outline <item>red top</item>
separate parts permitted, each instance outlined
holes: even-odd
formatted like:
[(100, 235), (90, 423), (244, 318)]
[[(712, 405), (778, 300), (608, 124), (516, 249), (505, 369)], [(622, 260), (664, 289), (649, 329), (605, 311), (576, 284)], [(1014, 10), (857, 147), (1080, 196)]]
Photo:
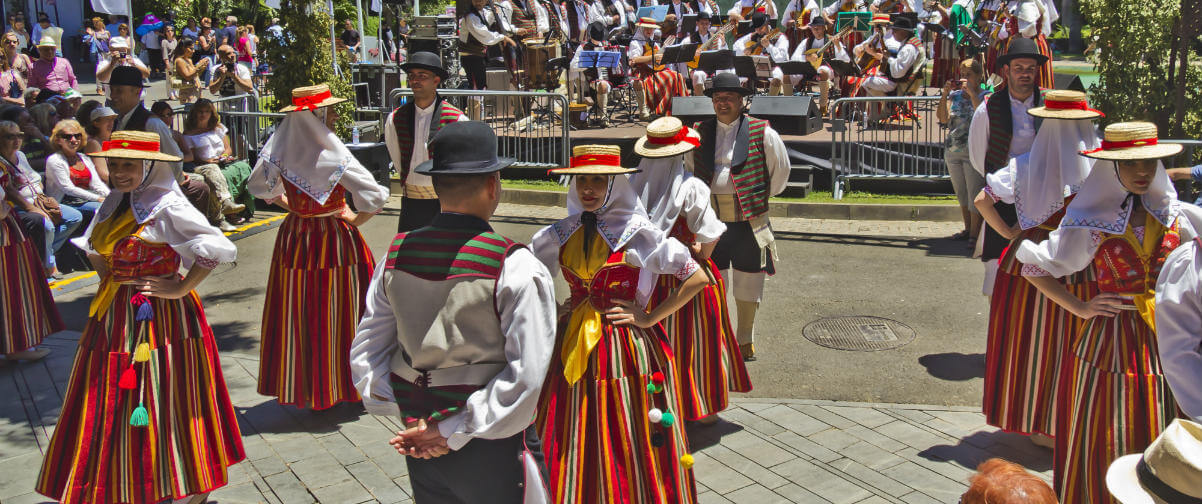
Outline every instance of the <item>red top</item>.
[[(1146, 261), (1123, 235), (1112, 235), (1100, 243), (1094, 261), (1099, 289), (1103, 292), (1126, 294), (1142, 294), (1154, 287), (1166, 257), (1181, 243), (1177, 224), (1166, 230), (1160, 243), (1150, 257)], [(1147, 235), (1145, 239), (1153, 239)]]
[(69, 176), (72, 184), (78, 187), (85, 188), (89, 187), (92, 178), (91, 173), (83, 162), (81, 161), (69, 167), (70, 172)]
[(146, 276), (164, 276), (177, 273), (181, 265), (181, 257), (167, 244), (146, 242), (135, 234), (121, 239), (114, 247), (112, 255), (110, 259), (114, 281), (120, 282)]
[(284, 180), (285, 190), (291, 212), (304, 217), (313, 217), (339, 211), (345, 206), (345, 189), (340, 185), (336, 185), (327, 199), (324, 205), (319, 203), (294, 185)]
[(631, 301), (635, 300), (638, 284), (639, 270), (625, 263), (624, 251), (618, 251), (611, 254), (608, 258), (605, 265), (596, 271), (586, 287), (585, 280), (578, 277), (568, 268), (562, 268), (565, 279), (569, 285), (571, 305), (574, 307), (587, 300), (592, 305), (594, 309), (600, 312), (614, 306), (614, 300), (624, 300)]

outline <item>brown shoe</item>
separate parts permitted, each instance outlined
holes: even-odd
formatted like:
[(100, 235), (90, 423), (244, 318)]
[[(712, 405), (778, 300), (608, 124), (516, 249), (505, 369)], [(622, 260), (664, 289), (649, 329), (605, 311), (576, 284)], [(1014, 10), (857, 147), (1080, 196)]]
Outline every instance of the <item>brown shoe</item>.
[(747, 344), (740, 344), (740, 351), (744, 361), (747, 362), (756, 361), (754, 345), (750, 343)]

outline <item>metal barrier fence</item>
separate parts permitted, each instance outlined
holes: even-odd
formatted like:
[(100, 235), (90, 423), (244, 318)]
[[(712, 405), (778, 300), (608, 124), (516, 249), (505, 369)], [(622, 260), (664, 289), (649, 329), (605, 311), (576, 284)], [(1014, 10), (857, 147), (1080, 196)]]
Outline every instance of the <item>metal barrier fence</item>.
[[(1202, 140), (1176, 139), (1167, 139), (1160, 142), (1182, 144), (1184, 148), (1180, 154), (1163, 160), (1163, 165), (1167, 168), (1194, 166), (1202, 162)], [(1198, 182), (1191, 180), (1181, 180), (1174, 183), (1178, 193), (1178, 198), (1183, 201), (1193, 202), (1197, 200), (1200, 194)]]
[[(487, 122), (498, 136), (498, 155), (518, 159), (514, 167), (546, 169), (567, 166), (570, 151), (569, 124), (566, 116), (568, 103), (566, 96), (561, 94), (540, 92), (440, 89), (439, 95), (466, 112), (475, 119)], [(391, 90), (388, 103), (395, 107), (412, 97), (412, 89), (403, 88)]]
[(841, 199), (845, 185), (851, 179), (883, 179), (940, 180), (949, 178), (943, 157), (946, 129), (939, 125), (935, 114), (939, 96), (888, 96), (845, 98), (835, 100), (831, 107), (835, 114), (831, 123), (831, 174), (834, 199)]

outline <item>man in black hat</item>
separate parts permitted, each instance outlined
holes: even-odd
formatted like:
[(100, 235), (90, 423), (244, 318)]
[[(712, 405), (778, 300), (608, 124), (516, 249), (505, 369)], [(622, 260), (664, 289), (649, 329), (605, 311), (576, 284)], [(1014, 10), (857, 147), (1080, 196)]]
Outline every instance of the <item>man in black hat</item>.
[[(697, 58), (702, 51), (727, 50), (728, 46), (725, 39), (725, 34), (716, 35), (712, 29), (714, 19), (700, 14), (696, 21), (696, 31), (687, 35), (681, 44), (699, 43)], [(695, 97), (704, 95), (705, 82), (710, 76), (701, 67), (692, 70), (691, 80)], [(721, 40), (714, 41), (710, 47), (705, 46), (717, 35)]]
[(728, 226), (712, 253), (711, 257), (723, 274), (736, 301), (737, 328), (736, 337), (745, 360), (754, 360), (754, 321), (763, 292), (766, 275), (774, 272), (773, 257), (775, 253), (774, 238), (767, 218), (768, 200), (785, 189), (788, 179), (790, 164), (786, 148), (778, 133), (767, 122), (744, 115), (744, 98), (750, 93), (734, 74), (720, 73), (713, 78), (713, 86), (704, 92), (712, 101), (716, 117), (697, 123), (693, 126), (701, 135), (700, 146), (685, 158), (687, 169), (710, 186), (713, 204), (719, 218)]
[[(773, 62), (782, 62), (789, 59), (788, 39), (778, 32), (772, 37), (767, 36), (772, 32), (772, 26), (770, 18), (764, 12), (756, 12), (751, 15), (751, 25), (752, 31), (738, 38), (731, 46), (735, 56), (769, 56)], [(774, 65), (771, 70), (770, 95), (779, 95), (783, 93), (784, 74), (779, 67)]]
[(795, 85), (808, 77), (819, 84), (820, 96), (819, 106), (821, 115), (825, 116), (828, 108), (830, 84), (839, 76), (830, 65), (828, 61), (835, 60), (850, 62), (850, 57), (841, 40), (830, 37), (826, 17), (815, 15), (807, 28), (808, 34), (798, 45), (791, 56), (791, 60), (796, 61), (807, 62), (818, 71), (812, 75), (790, 75), (791, 84)]
[(350, 351), (353, 380), (369, 413), (401, 417), (407, 428), (389, 442), (405, 456), (416, 503), (546, 502), (545, 468), (533, 423), (544, 378), (555, 346), (556, 308), (552, 276), (528, 248), (493, 231), (488, 222), (500, 202), (500, 170), (515, 160), (497, 157), (497, 138), (487, 123), (459, 122), (444, 126), (429, 144), (434, 157), (415, 170), (431, 177), (441, 199), (442, 211), (430, 226), (396, 236), (386, 260), (378, 264), (367, 294), (367, 308)]
[(599, 70), (594, 67), (581, 67), (581, 52), (586, 51), (619, 51), (618, 47), (610, 47), (606, 45), (608, 29), (603, 21), (594, 21), (587, 27), (588, 41), (583, 44), (575, 51), (569, 65), (569, 85), (575, 98), (585, 93), (595, 97), (596, 117), (600, 117), (600, 123), (602, 127), (609, 127), (608, 104), (608, 96), (612, 89), (618, 68), (614, 67), (607, 68), (606, 78), (602, 79)]
[(427, 143), (441, 128), (450, 123), (468, 120), (464, 112), (443, 99), (437, 92), (439, 85), (449, 76), (437, 54), (422, 51), (413, 53), (401, 68), (407, 75), (408, 83), (414, 94), (412, 100), (393, 111), (386, 122), (385, 131), (385, 141), (394, 167), (403, 185), (402, 204), (397, 232), (406, 232), (428, 225), (439, 212), (439, 200), (429, 177), (412, 170), (430, 158), (427, 149)]
[[(975, 110), (970, 125), (968, 144), (970, 163), (982, 175), (993, 173), (1009, 163), (1010, 159), (1029, 153), (1042, 120), (1027, 113), (1028, 109), (1042, 105), (1041, 92), (1037, 84), (1040, 69), (1047, 57), (1039, 53), (1034, 41), (1022, 37), (1013, 39), (1006, 53), (998, 57), (996, 64), (1006, 83), (1003, 88), (997, 90)], [(1013, 232), (1009, 229), (998, 231), (987, 225), (980, 255), (986, 264), (984, 295), (991, 295), (998, 261)], [(1013, 205), (998, 201), (993, 204), (1006, 224), (1013, 227), (1017, 222), (1016, 210)]]
[(871, 38), (856, 46), (852, 51), (858, 56), (865, 53), (870, 54), (880, 61), (877, 74), (864, 77), (862, 87), (869, 96), (884, 96), (896, 90), (899, 83), (908, 81), (921, 67), (925, 59), (921, 40), (914, 35), (917, 25), (917, 16), (913, 12), (891, 14), (890, 19), (892, 27), (890, 35), (885, 38), (885, 51), (880, 50)]

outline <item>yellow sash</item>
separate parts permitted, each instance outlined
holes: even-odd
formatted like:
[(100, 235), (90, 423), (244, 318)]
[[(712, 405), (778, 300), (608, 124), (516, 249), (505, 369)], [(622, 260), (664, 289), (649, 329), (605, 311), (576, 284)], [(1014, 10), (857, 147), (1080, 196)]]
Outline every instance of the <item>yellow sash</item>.
[[(111, 256), (116, 244), (122, 239), (134, 233), (136, 224), (132, 211), (127, 210), (95, 225), (90, 236), (90, 243), (92, 248), (107, 261)], [(111, 273), (102, 278), (96, 295), (90, 305), (89, 316), (94, 317), (99, 313), (108, 309), (120, 285), (121, 284), (111, 281), (112, 277)]]
[[(561, 354), (565, 379), (569, 384), (573, 384), (583, 376), (589, 365), (589, 356), (603, 335), (603, 315), (595, 310), (591, 303), (584, 301), (574, 307), (566, 327)], [(610, 252), (608, 246), (599, 234), (593, 236), (587, 256), (583, 249), (583, 234), (582, 230), (573, 234), (562, 247), (561, 264), (579, 278), (587, 288), (595, 272), (605, 264)]]
[(1145, 266), (1145, 275), (1144, 292), (1133, 294), (1133, 303), (1139, 313), (1155, 334), (1155, 290), (1156, 278), (1147, 278), (1152, 266), (1153, 256), (1163, 241), (1163, 237), (1168, 229), (1149, 213), (1145, 212), (1144, 240), (1141, 242), (1135, 234), (1133, 226), (1129, 224), (1123, 237), (1134, 249)]

